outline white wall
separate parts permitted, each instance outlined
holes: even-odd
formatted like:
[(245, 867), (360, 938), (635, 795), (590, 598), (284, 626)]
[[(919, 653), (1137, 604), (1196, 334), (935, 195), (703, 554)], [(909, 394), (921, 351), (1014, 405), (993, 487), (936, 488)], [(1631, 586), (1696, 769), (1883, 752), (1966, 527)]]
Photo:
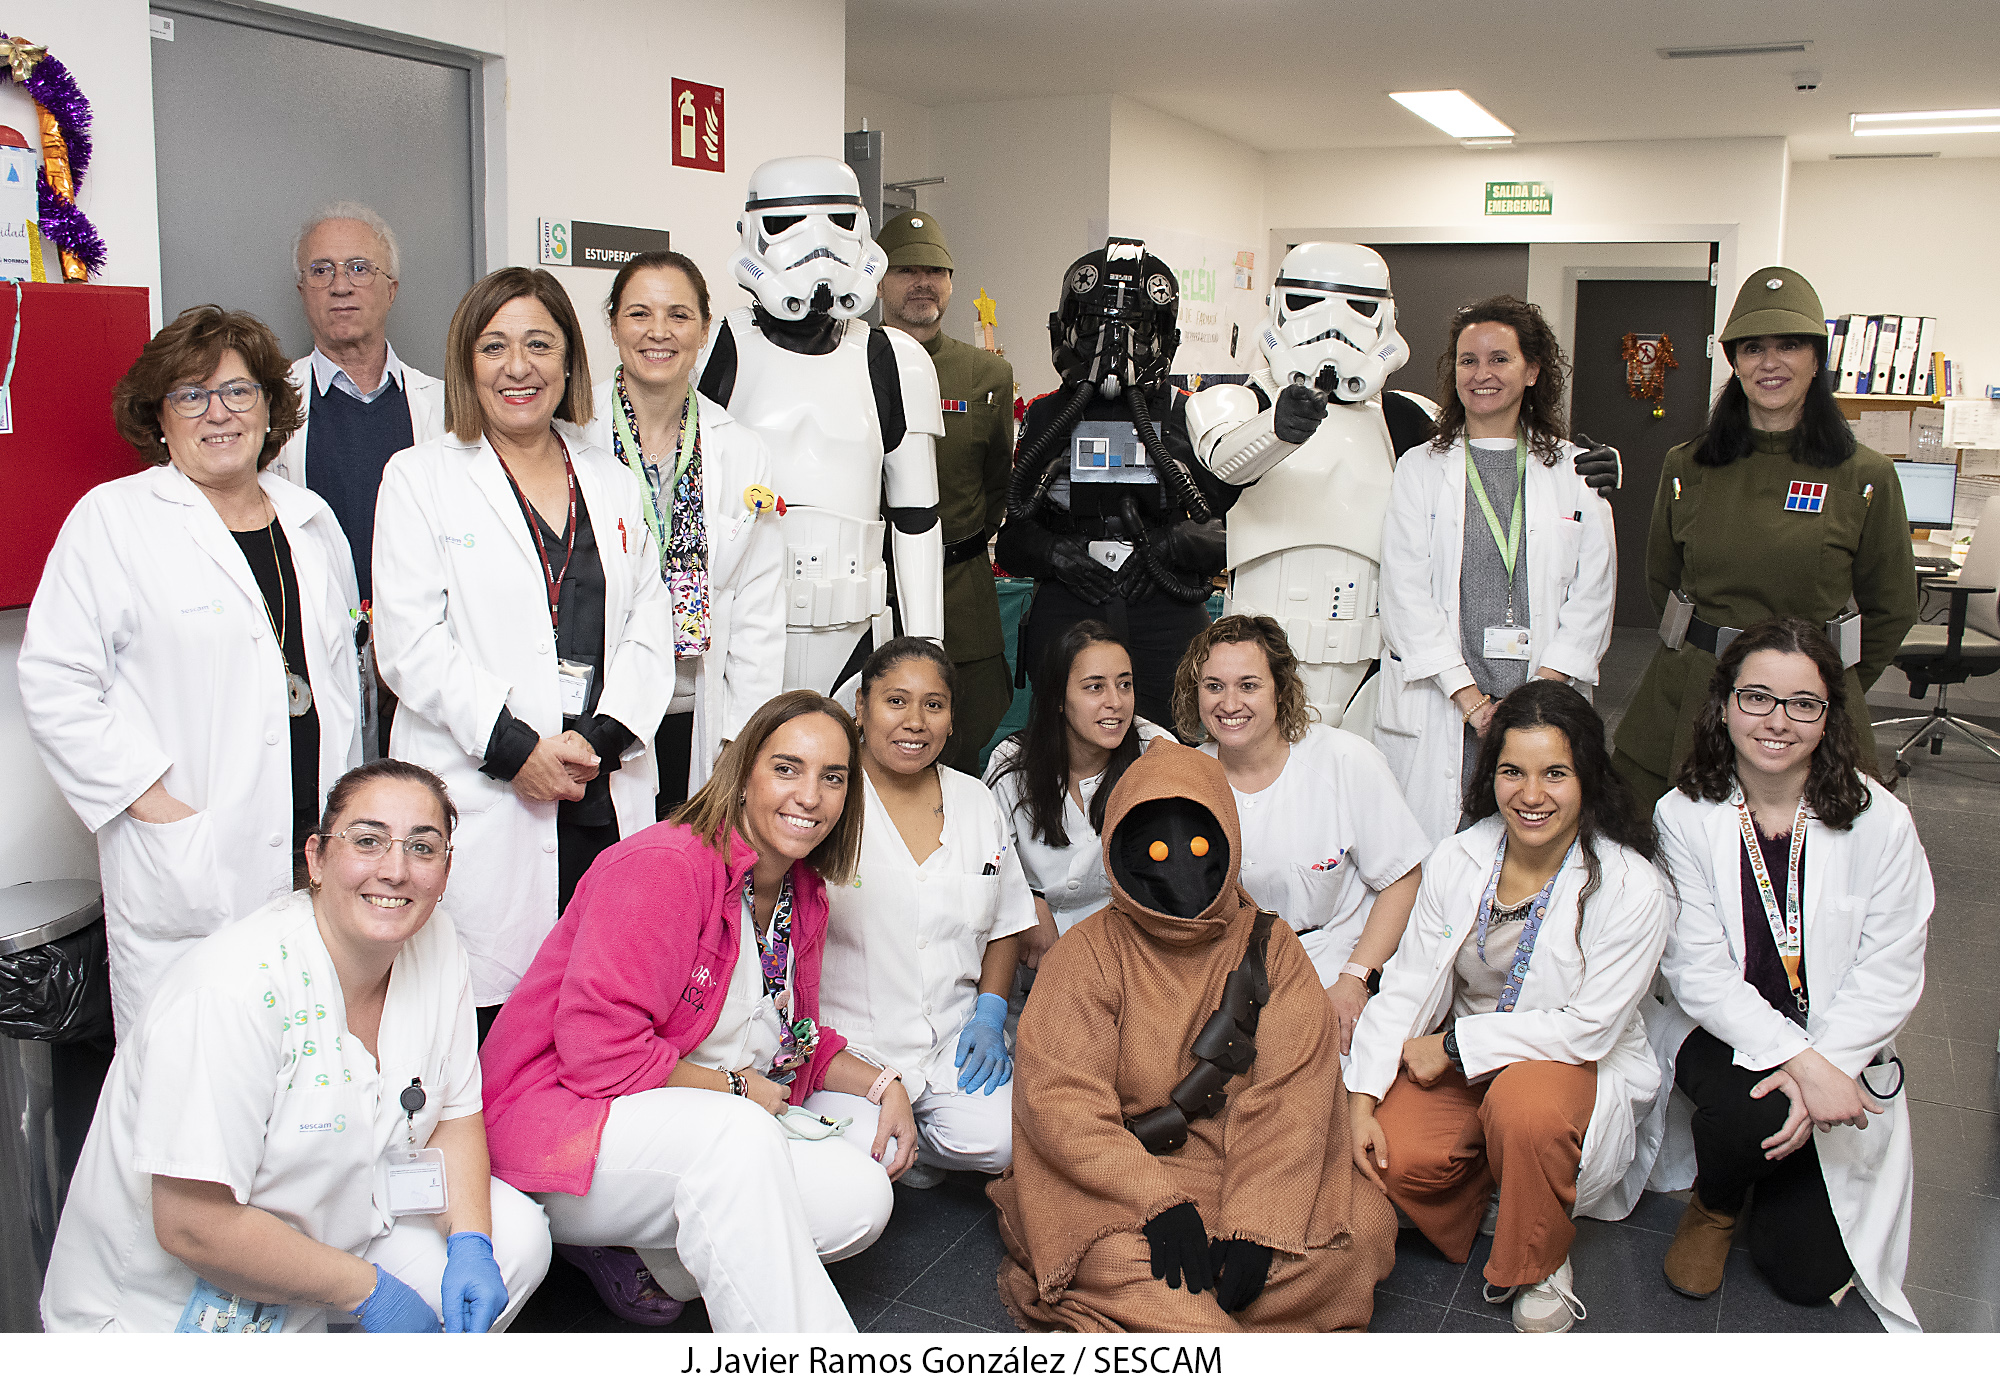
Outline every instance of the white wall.
[[(302, 13), (488, 55), (488, 236), (490, 264), (534, 263), (537, 217), (550, 216), (671, 229), (674, 243), (707, 271), (718, 311), (747, 300), (728, 275), (748, 173), (763, 159), (798, 153), (840, 154), (845, 33), (844, 0), (763, 0), (758, 23), (788, 37), (783, 46), (745, 44), (734, 12), (689, 0), (572, 0), (553, 23), (548, 6), (526, 0), (309, 0), (293, 7)], [(35, 6), (27, 38), (44, 43), (69, 67), (94, 109), (95, 158), (80, 201), (110, 245), (105, 282), (148, 286), (158, 324), (159, 260), (147, 7), (143, 0), (68, 0)], [(95, 873), (94, 845), (57, 795), (26, 735), (14, 676), (24, 612), (0, 613), (0, 786), (9, 792), (0, 820), (0, 883)], [(667, 152), (669, 76), (722, 86), (726, 93), (726, 168), (722, 174), (673, 168)], [(606, 375), (615, 361), (598, 306), (609, 287), (609, 271), (557, 269), (588, 327), (594, 371)], [(0, 120), (35, 139), (33, 108), (10, 83), (0, 87)]]
[(1251, 147), (1124, 97), (1112, 98), (1109, 210), (1114, 235), (1123, 223), (1169, 227), (1192, 235), (1262, 248), (1269, 225), (1265, 219), (1265, 155)]
[(956, 267), (954, 299), (946, 317), (946, 332), (969, 341), (977, 318), (971, 304), (982, 285), (998, 304), (999, 338), (1019, 382), (1031, 397), (1056, 385), (1057, 377), (1050, 363), (1045, 323), (1059, 298), (1063, 270), (1101, 240), (1109, 214), (1112, 97), (1097, 95), (958, 105), (931, 109), (934, 171), (951, 181), (944, 187), (920, 190), (922, 206), (935, 211), (947, 233)]
[[(931, 110), (894, 95), (849, 84), (845, 91), (844, 132), (863, 129), (883, 132), (883, 177), (885, 182), (931, 177), (945, 172), (934, 167)], [(934, 186), (914, 190), (920, 207), (925, 206), (936, 192)]]
[(1995, 233), (2000, 227), (2000, 159), (1939, 159), (1902, 161), (1822, 161), (1793, 165), (1784, 261), (1812, 281), (1828, 315), (1882, 313), (1936, 315), (1941, 352), (1966, 362), (1972, 392), (1983, 395), (1987, 384), (2000, 383), (2000, 269), (1994, 263)]

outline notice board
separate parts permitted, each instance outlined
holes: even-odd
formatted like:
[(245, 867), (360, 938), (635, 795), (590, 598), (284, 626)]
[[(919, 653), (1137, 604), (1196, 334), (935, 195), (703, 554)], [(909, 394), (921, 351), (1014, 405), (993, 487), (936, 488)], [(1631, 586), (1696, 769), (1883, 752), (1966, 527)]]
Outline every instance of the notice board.
[(0, 285), (0, 364), (13, 337), (17, 289), (20, 331), (11, 385), (12, 433), (0, 434), (0, 608), (25, 607), (32, 599), (54, 539), (72, 508), (92, 487), (145, 467), (135, 451), (114, 429), (111, 412), (112, 391), (150, 338), (148, 292), (145, 287), (25, 283)]

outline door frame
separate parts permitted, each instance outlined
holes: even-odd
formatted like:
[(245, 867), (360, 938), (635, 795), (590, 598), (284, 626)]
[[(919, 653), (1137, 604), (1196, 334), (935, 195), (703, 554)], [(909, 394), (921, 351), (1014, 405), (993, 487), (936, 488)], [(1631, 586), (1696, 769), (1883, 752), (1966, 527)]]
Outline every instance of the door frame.
[[(481, 279), (495, 262), (496, 248), (491, 244), (489, 228), (499, 226), (491, 216), (488, 168), (490, 89), (505, 76), (498, 72), (502, 61), (492, 56), (366, 26), (343, 23), (259, 5), (220, 0), (150, 0), (149, 9), (165, 14), (190, 16), (463, 71), (468, 74), (468, 158), (472, 181), (471, 218), (473, 281)], [(496, 250), (504, 260), (504, 246)]]

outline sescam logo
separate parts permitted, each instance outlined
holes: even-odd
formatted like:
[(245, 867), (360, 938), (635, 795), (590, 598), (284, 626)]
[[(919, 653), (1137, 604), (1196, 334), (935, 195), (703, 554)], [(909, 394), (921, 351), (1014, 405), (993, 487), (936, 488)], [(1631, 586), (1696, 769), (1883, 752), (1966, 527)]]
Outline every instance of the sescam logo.
[(337, 1114), (331, 1121), (313, 1122), (306, 1122), (299, 1124), (299, 1133), (309, 1135), (328, 1135), (344, 1133), (346, 1129), (345, 1114)]
[(472, 549), (475, 545), (475, 534), (469, 531), (461, 536), (446, 534), (439, 534), (439, 540), (441, 544), (449, 546), (461, 546), (467, 549)]
[(192, 615), (208, 613), (220, 614), (224, 612), (223, 602), (218, 598), (207, 602), (181, 608), (178, 612), (184, 615)]

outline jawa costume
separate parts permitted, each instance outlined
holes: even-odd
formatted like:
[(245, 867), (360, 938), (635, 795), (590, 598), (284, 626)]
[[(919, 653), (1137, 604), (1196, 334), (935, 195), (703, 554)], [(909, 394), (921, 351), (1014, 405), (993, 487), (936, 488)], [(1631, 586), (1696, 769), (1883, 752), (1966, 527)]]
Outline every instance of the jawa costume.
[(1237, 884), (1242, 855), (1235, 802), (1217, 760), (1161, 740), (1126, 772), (1110, 799), (1103, 839), (1113, 902), (1068, 932), (1045, 957), (1018, 1030), (1012, 1168), (990, 1186), (1007, 1251), (998, 1278), (1000, 1297), (1026, 1330), (1183, 1332), (1365, 1329), (1372, 1313), (1373, 1287), (1392, 1267), (1397, 1226), (1389, 1202), (1354, 1171), (1335, 1018), (1306, 953), (1285, 923), (1261, 912)]

